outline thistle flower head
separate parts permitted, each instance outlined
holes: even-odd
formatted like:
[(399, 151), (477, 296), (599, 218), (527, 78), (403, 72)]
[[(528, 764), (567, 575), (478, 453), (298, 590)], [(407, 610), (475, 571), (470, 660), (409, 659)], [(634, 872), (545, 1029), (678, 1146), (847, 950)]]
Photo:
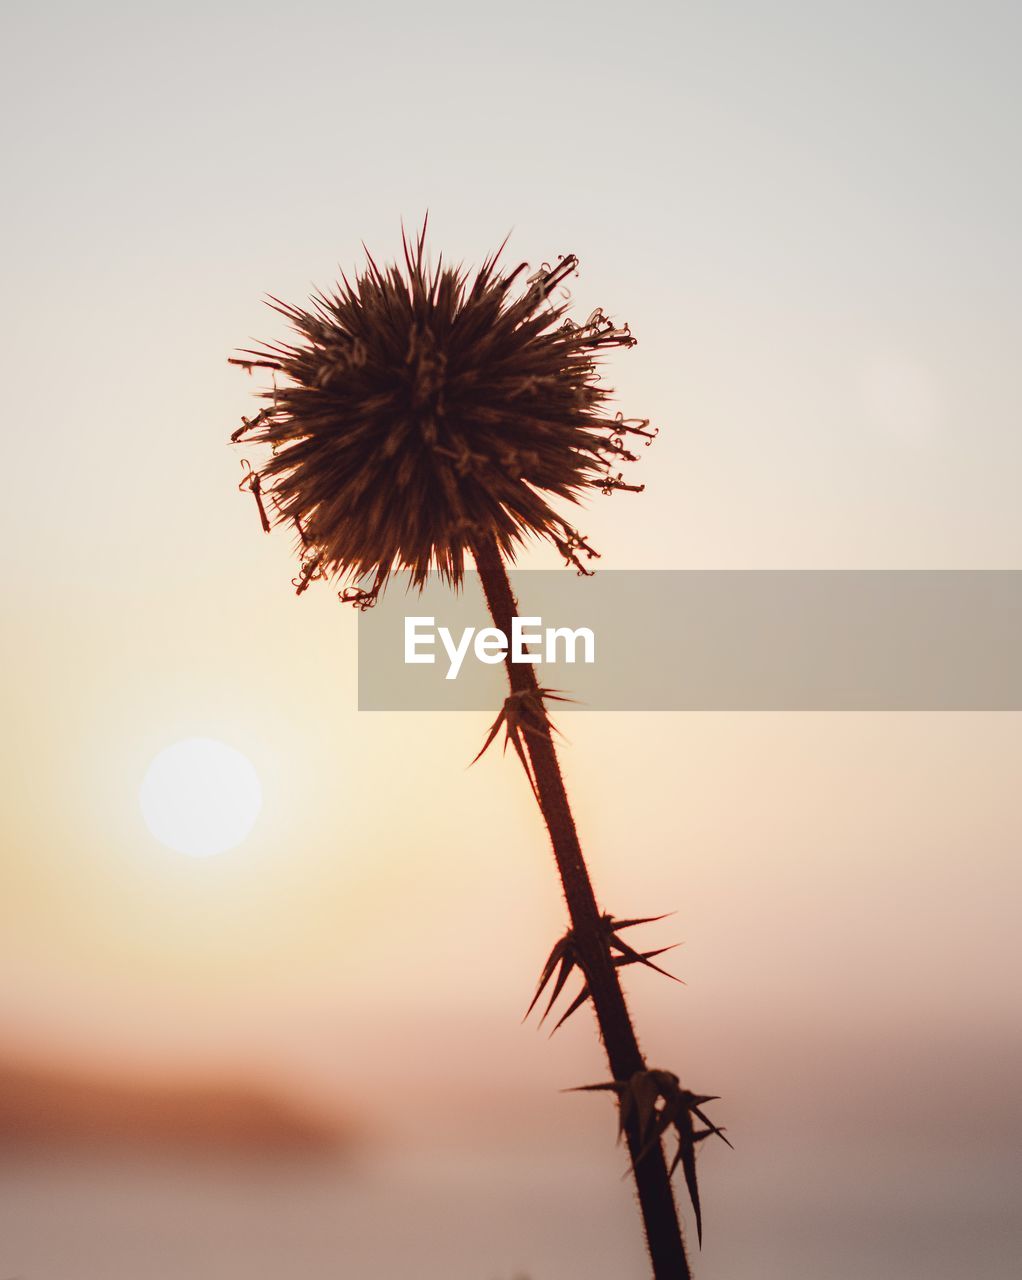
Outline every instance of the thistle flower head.
[(606, 349), (634, 345), (627, 325), (617, 325), (597, 310), (581, 325), (566, 317), (565, 281), (578, 267), (572, 254), (527, 276), (525, 264), (505, 275), (497, 268), (499, 253), (486, 260), (473, 278), (461, 268), (426, 264), (425, 225), (415, 244), (404, 243), (404, 263), (380, 269), (368, 254), (365, 273), (313, 296), (306, 308), (270, 300), (295, 331), (291, 341), (266, 344), (232, 363), (274, 370), (274, 389), (261, 393), (268, 404), (231, 437), (270, 446), (269, 459), (241, 483), (255, 493), (264, 529), (273, 521), (293, 526), (301, 543), (303, 568), (295, 583), (299, 593), (317, 576), (373, 581), (372, 588), (345, 597), (370, 603), (393, 569), (406, 569), (420, 587), (431, 569), (456, 586), (474, 546), (493, 539), (508, 558), (527, 535), (549, 539), (583, 572), (582, 555), (596, 554), (554, 507), (557, 500), (576, 502), (590, 487), (638, 489), (612, 473), (616, 463), (635, 460), (625, 440), (654, 437), (646, 422), (611, 415), (605, 406), (610, 393), (598, 385), (598, 362)]

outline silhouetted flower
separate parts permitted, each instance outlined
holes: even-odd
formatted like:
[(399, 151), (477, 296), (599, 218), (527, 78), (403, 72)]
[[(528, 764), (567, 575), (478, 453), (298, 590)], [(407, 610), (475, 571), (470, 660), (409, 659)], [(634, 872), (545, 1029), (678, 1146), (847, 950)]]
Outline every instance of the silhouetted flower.
[[(604, 350), (634, 345), (629, 329), (596, 310), (580, 325), (566, 316), (566, 280), (578, 267), (572, 254), (529, 274), (525, 264), (505, 275), (497, 267), (500, 250), (472, 276), (461, 268), (426, 265), (425, 224), (415, 245), (404, 244), (404, 263), (380, 269), (369, 255), (365, 272), (313, 297), (305, 308), (270, 300), (295, 331), (291, 342), (270, 343), (231, 362), (274, 371), (263, 409), (234, 432), (231, 440), (269, 446), (269, 458), (257, 469), (245, 461), (241, 486), (253, 494), (264, 531), (275, 523), (293, 526), (301, 543), (302, 568), (293, 582), (300, 595), (317, 578), (340, 577), (349, 583), (341, 597), (366, 608), (395, 569), (405, 569), (420, 588), (431, 571), (457, 586), (472, 555), (495, 627), (507, 635), (518, 612), (506, 566), (528, 536), (550, 540), (582, 574), (594, 551), (557, 509), (593, 488), (640, 490), (624, 481), (618, 465), (636, 459), (625, 442), (655, 437), (647, 421), (610, 413), (598, 368)], [(676, 1076), (646, 1069), (618, 979), (619, 969), (636, 964), (664, 973), (654, 962), (667, 948), (639, 951), (623, 940), (620, 931), (658, 918), (618, 919), (600, 911), (585, 863), (557, 759), (546, 702), (566, 699), (539, 684), (532, 664), (507, 662), (508, 694), (490, 729), (483, 751), (503, 732), (525, 769), (548, 830), (571, 923), (545, 964), (530, 1011), (550, 987), (545, 1019), (576, 969), (583, 985), (556, 1025), (591, 1000), (615, 1080), (591, 1088), (615, 1092), (621, 1110), (654, 1274), (687, 1280), (690, 1272), (660, 1138), (672, 1125), (679, 1134), (679, 1155), (701, 1229), (693, 1150), (705, 1133), (695, 1131), (691, 1114), (707, 1123), (698, 1108), (706, 1099), (681, 1090)]]
[(647, 422), (601, 412), (609, 393), (598, 385), (597, 363), (602, 349), (633, 345), (630, 331), (596, 311), (581, 325), (565, 317), (564, 281), (578, 266), (570, 254), (524, 278), (526, 264), (502, 276), (497, 267), (498, 254), (486, 260), (472, 281), (462, 268), (426, 265), (425, 224), (416, 245), (404, 244), (404, 264), (380, 269), (369, 255), (366, 273), (313, 296), (307, 309), (270, 300), (296, 331), (295, 341), (267, 344), (233, 363), (274, 369), (275, 388), (262, 393), (270, 403), (231, 437), (272, 446), (270, 458), (241, 483), (256, 495), (265, 529), (268, 497), (278, 521), (292, 524), (301, 539), (303, 568), (295, 583), (299, 593), (317, 576), (373, 581), (370, 590), (348, 590), (343, 598), (369, 604), (394, 568), (406, 569), (420, 586), (431, 568), (456, 585), (475, 542), (492, 537), (508, 558), (527, 534), (550, 539), (581, 572), (594, 552), (550, 503), (555, 499), (577, 501), (585, 489), (636, 489), (612, 471), (615, 465), (635, 458), (624, 442), (629, 435), (653, 439)]

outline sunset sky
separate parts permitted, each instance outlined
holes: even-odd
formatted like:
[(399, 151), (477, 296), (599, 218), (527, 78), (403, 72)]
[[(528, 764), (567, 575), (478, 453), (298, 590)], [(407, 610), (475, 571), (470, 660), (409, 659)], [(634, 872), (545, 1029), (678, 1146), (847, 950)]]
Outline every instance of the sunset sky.
[[(578, 253), (577, 313), (602, 305), (640, 339), (607, 372), (625, 413), (650, 417), (663, 431), (641, 462), (645, 494), (597, 498), (577, 520), (611, 568), (1022, 568), (1019, 318), (1018, 13), (1011, 5), (896, 3), (438, 6), (9, 4), (3, 21), (5, 476), (2, 522), (5, 801), (0, 902), (0, 1056), (144, 1078), (224, 1071), (363, 1118), (380, 1141), (416, 1134), (427, 1169), (442, 1150), (500, 1180), (494, 1147), (507, 1142), (527, 1169), (554, 1156), (605, 1172), (608, 1280), (645, 1274), (609, 1107), (556, 1093), (606, 1070), (585, 1013), (551, 1041), (518, 1023), (563, 913), (548, 844), (518, 764), (494, 754), (467, 771), (492, 718), (484, 714), (357, 713), (355, 619), (324, 586), (295, 599), (288, 538), (263, 538), (230, 436), (259, 386), (225, 361), (236, 347), (285, 333), (263, 294), (296, 301), (362, 263), (361, 242), (386, 259), (428, 208), (433, 249), (474, 264), (511, 232), (508, 261)], [(1005, 1184), (1018, 1072), (1019, 715), (594, 714), (566, 719), (565, 769), (600, 900), (617, 914), (678, 913), (655, 929), (684, 988), (641, 974), (627, 982), (648, 1057), (715, 1095), (737, 1151), (705, 1153), (703, 1280), (794, 1280), (798, 1276), (1006, 1280), (1015, 1263)], [(233, 851), (200, 861), (161, 847), (143, 825), (137, 790), (155, 752), (191, 735), (221, 739), (247, 754), (263, 779), (264, 810), (252, 835)], [(525, 1210), (513, 1222), (531, 1280), (569, 1280)], [(513, 1265), (480, 1252), (444, 1280), (492, 1277)], [(557, 555), (538, 547), (524, 563), (554, 568)], [(587, 1208), (564, 1199), (566, 1231)], [(303, 1274), (334, 1276), (326, 1253)]]

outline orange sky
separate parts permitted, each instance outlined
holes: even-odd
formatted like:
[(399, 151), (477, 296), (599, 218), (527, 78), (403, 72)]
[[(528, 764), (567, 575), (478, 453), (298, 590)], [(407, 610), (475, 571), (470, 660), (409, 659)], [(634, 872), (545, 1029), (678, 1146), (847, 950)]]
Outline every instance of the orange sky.
[[(622, 408), (663, 427), (641, 464), (644, 495), (597, 499), (579, 522), (611, 567), (1018, 568), (1022, 544), (1017, 417), (1018, 175), (1004, 160), (1014, 140), (1014, 20), (1001, 11), (915, 15), (897, 4), (856, 14), (784, 4), (766, 12), (704, 6), (675, 11), (543, 8), (541, 26), (482, 15), (441, 42), (430, 10), (388, 22), (312, 4), (305, 16), (123, 12), (115, 5), (13, 15), (6, 131), (16, 131), (8, 164), (5, 443), (0, 644), (5, 680), (0, 986), (4, 1045), (45, 1059), (139, 1070), (211, 1063), (343, 1101), (363, 1088), (384, 1109), (409, 1039), (441, 1133), (445, 1080), (491, 1081), (588, 1142), (594, 1126), (554, 1092), (603, 1070), (584, 1015), (551, 1043), (516, 1024), (563, 919), (550, 854), (518, 765), (493, 753), (470, 771), (488, 716), (356, 713), (355, 618), (325, 588), (294, 599), (286, 538), (263, 539), (227, 435), (252, 408), (252, 382), (225, 362), (234, 347), (283, 333), (261, 294), (298, 300), (359, 260), (362, 239), (385, 259), (428, 206), (437, 249), (476, 262), (513, 227), (510, 258), (579, 254), (578, 312), (598, 305), (630, 323), (641, 345), (612, 362)], [(880, 1073), (885, 1120), (906, 1114), (919, 1152), (937, 1143), (939, 1107), (914, 1111), (921, 1076), (949, 1091), (978, 1080), (991, 1110), (1014, 1101), (1000, 1065), (1017, 1060), (1018, 715), (589, 715), (566, 720), (565, 768), (601, 900), (616, 913), (678, 912), (656, 929), (685, 988), (641, 974), (628, 981), (650, 1057), (728, 1099), (728, 1124), (744, 1123), (749, 1153), (739, 1176), (769, 1178), (773, 1097), (796, 1094), (806, 1140), (847, 1128), (848, 1077)], [(265, 809), (253, 836), (231, 854), (193, 861), (158, 846), (142, 824), (136, 792), (158, 749), (191, 734), (222, 738), (251, 756), (264, 782)]]

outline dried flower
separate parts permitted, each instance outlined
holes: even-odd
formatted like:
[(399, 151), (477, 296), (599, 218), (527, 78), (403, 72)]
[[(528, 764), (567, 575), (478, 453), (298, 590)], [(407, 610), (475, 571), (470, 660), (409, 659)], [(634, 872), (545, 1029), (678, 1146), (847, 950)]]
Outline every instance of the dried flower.
[[(635, 344), (629, 330), (596, 310), (580, 325), (567, 317), (565, 281), (578, 267), (572, 254), (525, 276), (525, 264), (505, 275), (496, 268), (500, 252), (485, 261), (472, 280), (462, 268), (426, 266), (424, 225), (415, 245), (404, 244), (404, 263), (380, 270), (369, 255), (366, 272), (312, 298), (307, 309), (270, 299), (296, 332), (293, 342), (268, 344), (231, 363), (274, 371), (264, 408), (234, 431), (231, 441), (269, 445), (270, 459), (257, 471), (246, 462), (240, 487), (253, 493), (262, 527), (290, 523), (301, 542), (302, 567), (293, 584), (300, 595), (316, 579), (338, 576), (349, 581), (340, 597), (366, 608), (395, 569), (405, 569), (420, 587), (431, 571), (457, 586), (472, 555), (496, 629), (511, 635), (518, 610), (506, 567), (525, 538), (549, 539), (582, 574), (595, 552), (558, 511), (557, 503), (578, 501), (586, 490), (641, 489), (625, 483), (618, 464), (636, 460), (626, 441), (655, 438), (647, 420), (610, 416), (597, 368), (605, 350)], [(647, 1070), (618, 978), (620, 968), (637, 964), (665, 973), (653, 961), (668, 948), (638, 951), (620, 937), (620, 931), (655, 919), (617, 919), (600, 910), (586, 866), (555, 750), (546, 702), (566, 699), (539, 685), (533, 665), (505, 658), (510, 691), (488, 733), (483, 752), (503, 733), (522, 763), (545, 822), (568, 910), (569, 926), (546, 962), (531, 1009), (551, 986), (546, 1018), (576, 968), (583, 984), (557, 1025), (588, 1002), (593, 1006), (613, 1081), (596, 1087), (617, 1093), (655, 1280), (689, 1280), (690, 1271), (661, 1138), (672, 1125), (679, 1132), (679, 1155), (701, 1225), (692, 1151), (702, 1136), (690, 1122), (704, 1098), (683, 1092), (670, 1074)]]
[(344, 598), (369, 604), (394, 568), (407, 569), (418, 586), (432, 567), (453, 584), (460, 582), (467, 552), (491, 537), (507, 558), (527, 535), (550, 539), (579, 570), (595, 552), (553, 507), (552, 500), (576, 501), (586, 489), (632, 488), (610, 469), (636, 457), (624, 444), (629, 435), (653, 439), (648, 423), (602, 412), (609, 392), (597, 385), (600, 352), (634, 343), (629, 331), (596, 311), (581, 326), (566, 318), (564, 281), (578, 266), (569, 254), (529, 275), (517, 295), (512, 287), (528, 267), (501, 274), (494, 254), (471, 280), (462, 268), (426, 265), (425, 224), (415, 246), (404, 243), (404, 264), (380, 269), (369, 255), (366, 273), (311, 298), (308, 310), (270, 299), (298, 335), (292, 343), (269, 343), (233, 363), (272, 369), (281, 383), (263, 394), (270, 404), (231, 437), (271, 446), (272, 453), (248, 487), (273, 503), (277, 523), (290, 523), (299, 534), (304, 567), (295, 584), (301, 593), (316, 576), (373, 581), (370, 591), (350, 590)]

